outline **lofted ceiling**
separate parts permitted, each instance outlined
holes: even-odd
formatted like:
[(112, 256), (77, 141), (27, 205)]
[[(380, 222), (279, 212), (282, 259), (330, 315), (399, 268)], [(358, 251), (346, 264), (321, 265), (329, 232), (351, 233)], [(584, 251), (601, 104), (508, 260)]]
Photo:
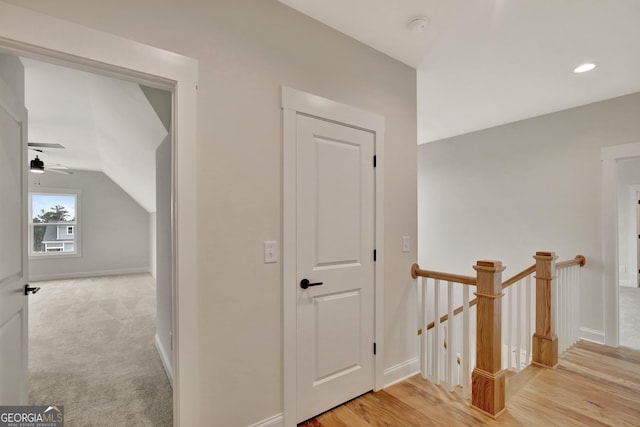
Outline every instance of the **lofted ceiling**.
[[(411, 0), (279, 0), (280, 2), (417, 69), (418, 143), (425, 143), (635, 92), (640, 91), (640, 0)], [(413, 17), (426, 16), (429, 24), (424, 32), (412, 32), (408, 25)], [(595, 62), (599, 66), (595, 70), (580, 75), (571, 71), (583, 62)]]
[(38, 155), (45, 164), (45, 168), (61, 165), (72, 171), (102, 171), (149, 212), (155, 212), (155, 151), (167, 135), (167, 130), (156, 113), (139, 85), (134, 83), (29, 59), (21, 58), (25, 68), (25, 103), (28, 110), (28, 122), (29, 142), (61, 144), (65, 149), (45, 148), (42, 153), (29, 150), (29, 160)]

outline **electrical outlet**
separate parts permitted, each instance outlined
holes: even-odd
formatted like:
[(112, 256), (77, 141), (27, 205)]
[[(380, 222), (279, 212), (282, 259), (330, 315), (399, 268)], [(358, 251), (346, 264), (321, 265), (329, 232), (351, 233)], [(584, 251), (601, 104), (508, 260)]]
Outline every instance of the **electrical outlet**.
[(264, 263), (274, 263), (278, 262), (279, 255), (278, 242), (276, 241), (264, 241)]

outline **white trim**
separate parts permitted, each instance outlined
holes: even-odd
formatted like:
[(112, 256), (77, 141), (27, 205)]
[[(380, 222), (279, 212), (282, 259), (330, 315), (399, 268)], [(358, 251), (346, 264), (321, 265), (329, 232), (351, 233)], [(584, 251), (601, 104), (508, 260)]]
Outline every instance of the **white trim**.
[(405, 380), (408, 378), (420, 373), (420, 357), (416, 357), (403, 362), (402, 362), (384, 370), (384, 376), (385, 388)]
[(277, 414), (264, 420), (258, 422), (247, 427), (283, 427), (284, 425), (284, 421), (283, 414)]
[(149, 273), (149, 267), (143, 267), (139, 268), (119, 269), (110, 270), (75, 272), (67, 273), (51, 274), (29, 275), (29, 281), (41, 281), (54, 280), (71, 279), (93, 277), (107, 276)]
[(174, 299), (175, 303), (174, 322), (174, 387), (173, 391), (174, 425), (190, 426), (199, 424), (200, 383), (198, 342), (197, 253), (197, 156), (196, 89), (198, 81), (198, 64), (197, 60), (12, 5), (0, 2), (0, 51), (123, 78), (160, 88), (173, 91), (173, 124), (172, 128), (173, 158), (173, 172), (172, 192), (174, 200), (172, 218), (174, 257)]
[(616, 164), (618, 160), (627, 158), (640, 157), (640, 142), (601, 148), (602, 172), (602, 228), (603, 250), (603, 266), (604, 270), (603, 277), (604, 325), (604, 344), (616, 348), (619, 344), (619, 285), (618, 268), (619, 264), (618, 245), (618, 218), (616, 172)]
[(171, 364), (167, 355), (160, 341), (158, 334), (156, 332), (155, 336), (154, 343), (159, 356), (171, 387), (173, 387), (173, 372)]
[(593, 342), (600, 344), (605, 344), (605, 336), (604, 332), (591, 329), (583, 327), (581, 327), (579, 333), (580, 331), (580, 337), (581, 339)]
[(630, 259), (629, 266), (629, 274), (630, 278), (620, 283), (621, 286), (638, 287), (638, 267), (638, 242), (640, 231), (637, 218), (638, 214), (638, 198), (637, 193), (640, 192), (640, 184), (634, 184), (629, 186), (629, 202), (630, 206), (629, 213), (629, 223), (632, 227), (630, 231), (628, 244), (630, 249), (629, 254)]
[(381, 390), (384, 386), (384, 218), (384, 140), (385, 120), (383, 116), (291, 88), (282, 86), (283, 127), (283, 249), (283, 376), (284, 426), (296, 426), (297, 390), (296, 366), (297, 362), (296, 305), (296, 287), (291, 285), (296, 283), (296, 114), (300, 113), (358, 127), (375, 133), (375, 152), (377, 159), (375, 178), (375, 247), (377, 251), (377, 260), (374, 264), (375, 272), (375, 315), (374, 323), (377, 354), (374, 359), (374, 390)]

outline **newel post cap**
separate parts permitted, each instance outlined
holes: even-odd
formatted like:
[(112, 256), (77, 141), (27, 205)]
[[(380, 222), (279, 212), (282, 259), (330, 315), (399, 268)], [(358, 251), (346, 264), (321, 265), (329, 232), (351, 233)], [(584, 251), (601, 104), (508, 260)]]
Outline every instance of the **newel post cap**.
[(492, 260), (478, 260), (475, 266), (473, 266), (474, 270), (478, 271), (495, 272), (500, 272), (504, 271), (506, 267), (502, 265), (502, 261)]
[(555, 252), (551, 251), (537, 251), (535, 256), (533, 256), (534, 259), (539, 260), (554, 260), (558, 258), (558, 257)]

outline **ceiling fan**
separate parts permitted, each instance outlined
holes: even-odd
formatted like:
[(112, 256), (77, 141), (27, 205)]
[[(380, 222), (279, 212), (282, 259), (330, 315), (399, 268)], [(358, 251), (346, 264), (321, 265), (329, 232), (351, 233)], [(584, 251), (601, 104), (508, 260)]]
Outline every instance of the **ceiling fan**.
[[(34, 173), (43, 173), (47, 171), (69, 175), (75, 173), (69, 168), (61, 164), (55, 164), (45, 167), (44, 162), (36, 155), (35, 159), (30, 161), (30, 171)], [(63, 145), (56, 143), (47, 143), (29, 142), (28, 145), (29, 149), (44, 154), (46, 149), (66, 149)]]

